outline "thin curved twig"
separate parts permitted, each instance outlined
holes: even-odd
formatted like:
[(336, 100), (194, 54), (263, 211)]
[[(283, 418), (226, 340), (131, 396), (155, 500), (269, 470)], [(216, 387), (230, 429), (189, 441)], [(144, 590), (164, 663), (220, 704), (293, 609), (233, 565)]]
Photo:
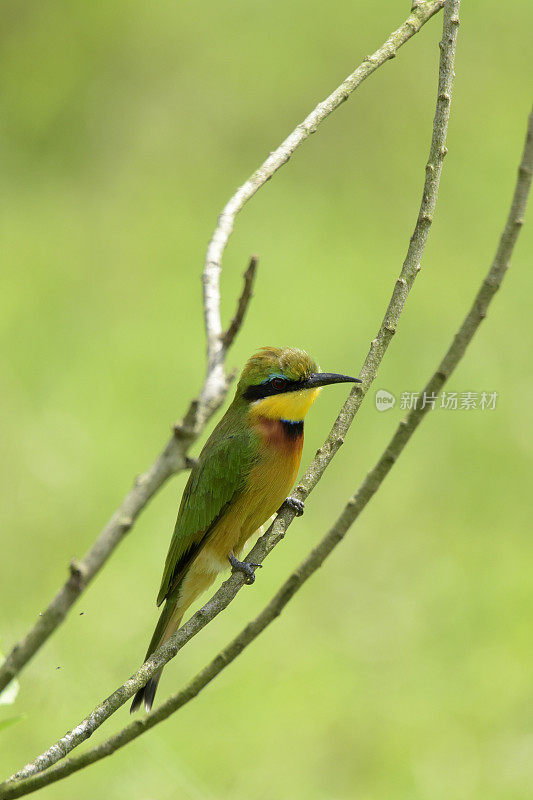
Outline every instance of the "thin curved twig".
[(249, 265), (244, 274), (244, 281), (242, 293), (239, 299), (235, 315), (227, 329), (222, 335), (222, 341), (226, 349), (232, 344), (236, 334), (242, 325), (252, 294), (258, 260), (257, 256), (253, 255), (250, 260)]
[[(427, 404), (410, 410), (406, 420), (400, 423), (383, 454), (330, 530), (319, 544), (291, 575), (264, 609), (203, 669), (181, 690), (144, 718), (131, 723), (115, 735), (77, 757), (68, 759), (46, 771), (13, 786), (0, 796), (4, 800), (19, 797), (64, 778), (110, 755), (166, 719), (194, 698), (258, 636), (279, 614), (302, 585), (319, 567), (342, 539), (379, 488), (431, 406)], [(491, 301), (501, 285), (523, 222), (533, 172), (533, 112), (529, 116), (527, 136), (510, 211), (493, 263), (479, 290), (469, 311), (437, 369), (422, 391), (428, 395), (439, 392), (457, 366), (486, 315)]]
[(70, 562), (70, 576), (26, 636), (15, 645), (0, 667), (0, 692), (18, 674), (64, 619), (73, 604), (102, 567), (149, 501), (171, 475), (189, 467), (188, 450), (201, 433), (210, 417), (223, 401), (227, 390), (227, 381), (224, 371), (224, 361), (228, 346), (220, 319), (220, 292), (219, 283), (223, 254), (231, 234), (236, 216), (245, 204), (272, 175), (287, 162), (294, 151), (317, 129), (321, 122), (352, 94), (365, 79), (388, 60), (444, 5), (444, 0), (429, 0), (413, 5), (412, 12), (402, 26), (392, 33), (382, 46), (371, 55), (327, 98), (310, 113), (237, 191), (222, 210), (207, 251), (203, 275), (204, 313), (207, 342), (207, 368), (205, 380), (198, 399), (192, 401), (182, 422), (174, 426), (174, 434), (152, 466), (136, 480), (135, 484), (82, 560)]
[[(363, 382), (355, 386), (341, 410), (324, 444), (316, 454), (296, 492), (303, 501), (316, 485), (343, 442), (346, 434), (373, 380), (394, 333), (401, 313), (420, 266), (420, 260), (427, 240), (432, 215), (435, 208), (444, 155), (454, 73), (453, 68), (457, 36), (459, 0), (447, 0), (443, 25), (436, 110), (420, 210), (404, 263), (379, 331), (371, 346), (360, 373)], [(243, 574), (238, 573), (230, 576), (208, 602), (189, 619), (187, 623), (147, 660), (142, 667), (98, 706), (76, 727), (12, 777), (5, 785), (20, 781), (45, 770), (63, 758), (88, 737), (158, 671), (195, 635), (230, 603), (244, 584)], [(247, 558), (260, 564), (272, 549), (284, 536), (295, 515), (291, 508), (285, 507), (268, 530), (257, 542)]]

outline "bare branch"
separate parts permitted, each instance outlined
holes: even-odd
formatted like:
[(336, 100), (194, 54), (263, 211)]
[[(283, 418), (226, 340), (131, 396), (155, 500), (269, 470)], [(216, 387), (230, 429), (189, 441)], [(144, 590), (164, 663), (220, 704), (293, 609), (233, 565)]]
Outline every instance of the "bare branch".
[[(444, 16), (436, 110), (421, 207), (405, 260), (380, 329), (372, 343), (360, 374), (363, 382), (355, 386), (339, 414), (324, 444), (318, 451), (297, 490), (300, 499), (305, 499), (316, 485), (341, 445), (368, 389), (377, 374), (378, 368), (389, 344), (417, 273), (429, 231), (428, 214), (434, 211), (444, 155), (454, 71), (453, 67), (457, 35), (459, 0), (447, 0)], [(151, 656), (139, 670), (97, 707), (78, 725), (42, 754), (12, 777), (10, 781), (19, 781), (46, 769), (64, 757), (88, 737), (158, 671), (195, 635), (231, 602), (244, 583), (242, 572), (230, 576), (204, 607), (197, 612), (160, 648)], [(261, 564), (272, 549), (284, 536), (295, 515), (291, 508), (285, 507), (268, 530), (257, 542), (247, 559)], [(391, 39), (383, 46), (388, 48)]]
[(273, 174), (288, 161), (294, 151), (366, 78), (389, 59), (444, 5), (444, 0), (429, 0), (416, 6), (402, 26), (392, 33), (383, 45), (373, 54), (367, 57), (357, 69), (296, 128), (237, 191), (223, 209), (207, 251), (203, 275), (205, 324), (207, 340), (207, 374), (198, 399), (192, 402), (182, 422), (174, 426), (174, 434), (154, 463), (136, 482), (88, 552), (79, 563), (79, 575), (68, 579), (25, 637), (16, 644), (0, 667), (0, 692), (17, 675), (65, 618), (70, 608), (105, 563), (144, 507), (170, 476), (191, 466), (186, 452), (203, 430), (210, 417), (223, 401), (228, 388), (223, 366), (228, 345), (224, 341), (220, 316), (220, 291), (219, 284), (222, 256), (232, 231), (235, 217), (244, 205)]
[[(319, 544), (295, 570), (260, 614), (243, 629), (189, 684), (144, 718), (131, 723), (118, 733), (91, 749), (19, 784), (11, 785), (0, 798), (15, 798), (62, 779), (75, 772), (110, 755), (167, 718), (195, 697), (259, 635), (279, 614), (302, 585), (322, 564), (346, 533), (379, 488), (430, 407), (426, 405), (411, 410), (406, 420), (401, 422), (384, 452), (359, 489), (350, 500), (336, 522)], [(510, 212), (493, 263), (479, 290), (469, 311), (437, 369), (423, 390), (428, 394), (439, 391), (457, 366), (485, 316), (496, 291), (500, 288), (522, 225), (532, 178), (533, 164), (533, 111), (529, 117), (527, 135)]]
[(246, 203), (290, 158), (296, 149), (313, 133), (318, 129), (319, 125), (353, 93), (370, 74), (396, 55), (398, 49), (404, 44), (436, 13), (444, 6), (444, 0), (428, 0), (414, 8), (405, 22), (393, 32), (382, 46), (362, 62), (353, 73), (306, 117), (235, 193), (229, 200), (219, 216), (218, 223), (208, 247), (203, 275), (206, 324), (208, 332), (208, 375), (204, 389), (208, 395), (212, 395), (211, 381), (220, 381), (221, 360), (223, 349), (222, 332), (218, 308), (219, 282), (223, 254), (233, 229), (235, 219)]
[(188, 467), (185, 452), (196, 436), (173, 436), (149, 470), (137, 478), (134, 485), (82, 560), (71, 564), (69, 577), (45, 610), (41, 613), (32, 629), (13, 648), (0, 668), (0, 691), (17, 675), (65, 618), (70, 608), (104, 564), (125, 535), (131, 528), (136, 518), (151, 498), (172, 474)]
[(253, 255), (244, 274), (244, 283), (242, 292), (238, 302), (237, 309), (235, 315), (226, 331), (222, 335), (222, 341), (225, 348), (228, 349), (242, 325), (252, 294), (256, 273), (258, 261), (258, 255)]

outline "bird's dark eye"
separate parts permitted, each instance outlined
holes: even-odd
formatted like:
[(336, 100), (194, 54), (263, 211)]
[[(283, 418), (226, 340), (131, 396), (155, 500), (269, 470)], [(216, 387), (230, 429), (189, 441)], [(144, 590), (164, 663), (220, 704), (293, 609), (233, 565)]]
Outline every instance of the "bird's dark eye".
[(287, 382), (284, 378), (276, 377), (272, 379), (271, 383), (272, 387), (276, 390), (282, 390), (286, 387), (287, 383)]

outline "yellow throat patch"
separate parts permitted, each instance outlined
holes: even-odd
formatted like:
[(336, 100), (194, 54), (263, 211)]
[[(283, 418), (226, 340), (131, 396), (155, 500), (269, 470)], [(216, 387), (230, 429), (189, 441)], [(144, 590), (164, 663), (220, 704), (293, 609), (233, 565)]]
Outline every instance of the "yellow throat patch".
[(272, 395), (256, 401), (252, 404), (250, 412), (252, 416), (262, 416), (271, 419), (282, 419), (290, 421), (298, 421), (303, 420), (311, 406), (320, 392), (320, 388), (314, 388)]

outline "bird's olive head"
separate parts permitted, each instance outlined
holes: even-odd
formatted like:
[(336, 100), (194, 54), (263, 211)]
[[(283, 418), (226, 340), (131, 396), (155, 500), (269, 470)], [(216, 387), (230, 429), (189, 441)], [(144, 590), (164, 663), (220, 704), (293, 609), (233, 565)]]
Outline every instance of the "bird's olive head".
[(293, 420), (302, 419), (317, 395), (321, 387), (332, 383), (361, 382), (356, 378), (339, 374), (320, 372), (317, 364), (305, 351), (295, 348), (284, 348), (264, 347), (250, 358), (243, 371), (237, 387), (237, 395), (255, 406), (257, 411), (263, 415)]

